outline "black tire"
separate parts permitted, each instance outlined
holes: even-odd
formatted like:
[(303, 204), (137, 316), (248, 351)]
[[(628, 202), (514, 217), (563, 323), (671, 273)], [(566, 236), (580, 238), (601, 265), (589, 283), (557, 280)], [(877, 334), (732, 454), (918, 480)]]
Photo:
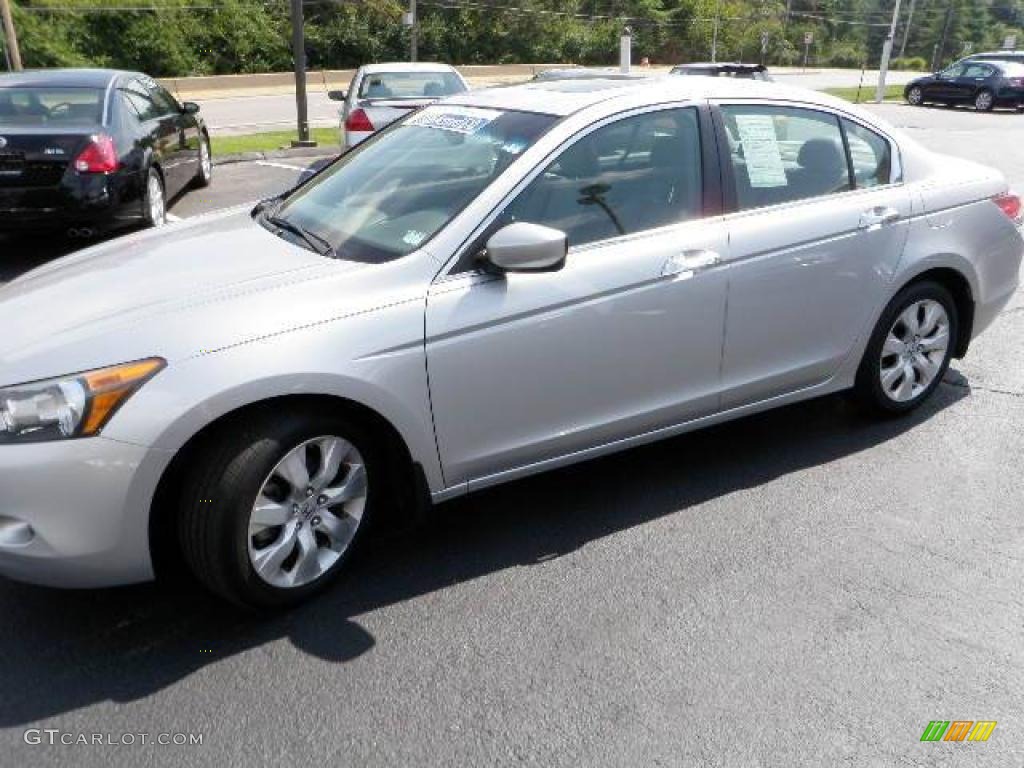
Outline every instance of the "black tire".
[[(212, 183), (213, 171), (212, 156), (209, 138), (205, 134), (201, 134), (200, 139), (200, 158), (199, 167), (193, 181), (194, 188), (203, 188), (208, 187)], [(204, 163), (202, 154), (204, 150), (210, 163)]]
[[(958, 339), (959, 327), (956, 303), (947, 289), (940, 284), (930, 281), (922, 281), (906, 287), (895, 296), (886, 307), (873, 331), (858, 370), (854, 392), (855, 397), (871, 412), (883, 415), (902, 415), (915, 409), (930, 397), (941, 381), (948, 367)], [(949, 325), (948, 332), (949, 338), (945, 355), (937, 373), (928, 386), (911, 399), (904, 401), (895, 400), (885, 393), (881, 381), (883, 344), (900, 315), (913, 304), (924, 300), (932, 300), (941, 304), (947, 315)]]
[[(179, 541), (184, 561), (200, 582), (216, 594), (240, 606), (258, 610), (280, 609), (295, 605), (325, 588), (342, 570), (363, 537), (379, 505), (387, 502), (385, 454), (360, 422), (344, 416), (304, 409), (270, 413), (232, 422), (211, 438), (197, 455), (185, 475), (178, 518)], [(349, 545), (330, 569), (310, 583), (285, 589), (268, 583), (256, 572), (249, 554), (249, 521), (254, 502), (277, 463), (295, 447), (322, 434), (344, 437), (361, 453), (365, 463), (367, 494), (360, 525)]]
[(912, 86), (906, 89), (904, 96), (907, 103), (913, 106), (921, 106), (924, 104), (923, 91), (919, 86)]
[(973, 102), (976, 111), (984, 112), (991, 111), (995, 105), (995, 99), (994, 95), (990, 90), (982, 89), (975, 96)]
[[(154, 167), (149, 167), (146, 177), (143, 201), (143, 217), (145, 225), (152, 228), (163, 226), (166, 222), (166, 210), (167, 206), (165, 186), (160, 172)], [(155, 194), (160, 194), (158, 205), (154, 205), (154, 198)]]

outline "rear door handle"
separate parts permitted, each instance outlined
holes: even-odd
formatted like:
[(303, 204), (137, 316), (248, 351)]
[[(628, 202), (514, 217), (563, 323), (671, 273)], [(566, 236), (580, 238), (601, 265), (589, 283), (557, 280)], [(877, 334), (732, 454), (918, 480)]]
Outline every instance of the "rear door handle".
[(669, 258), (664, 265), (662, 272), (663, 276), (685, 275), (690, 276), (698, 272), (714, 267), (721, 263), (721, 256), (717, 252), (701, 249), (684, 251)]
[(894, 223), (900, 219), (900, 214), (898, 210), (892, 207), (880, 206), (862, 212), (858, 226), (862, 229), (876, 229), (882, 226)]

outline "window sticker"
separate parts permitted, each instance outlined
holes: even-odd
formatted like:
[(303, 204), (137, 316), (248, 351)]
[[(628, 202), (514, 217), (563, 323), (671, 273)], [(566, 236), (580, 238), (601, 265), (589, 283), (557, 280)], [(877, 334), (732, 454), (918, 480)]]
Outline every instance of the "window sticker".
[(466, 107), (449, 106), (445, 107), (428, 108), (413, 116), (404, 124), (408, 126), (416, 126), (434, 128), (465, 135), (470, 135), (476, 133), (499, 117), (502, 113), (498, 111)]
[(769, 115), (736, 115), (735, 120), (740, 135), (747, 172), (751, 187), (759, 188), (785, 187), (788, 183), (784, 168), (773, 118)]
[(428, 233), (415, 230), (408, 230), (402, 239), (404, 243), (413, 246), (417, 246), (425, 240)]

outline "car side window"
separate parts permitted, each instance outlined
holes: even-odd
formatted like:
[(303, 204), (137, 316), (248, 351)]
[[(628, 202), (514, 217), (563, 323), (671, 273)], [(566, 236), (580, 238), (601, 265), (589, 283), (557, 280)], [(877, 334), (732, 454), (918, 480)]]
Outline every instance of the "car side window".
[(181, 110), (180, 106), (177, 101), (171, 94), (158, 84), (154, 84), (150, 91), (151, 98), (156, 105), (160, 112), (161, 116), (166, 116), (179, 114)]
[(160, 116), (160, 112), (156, 104), (148, 94), (140, 89), (133, 82), (132, 86), (122, 89), (122, 93), (125, 98), (132, 107), (141, 121), (146, 121), (154, 119)]
[(734, 181), (738, 208), (743, 210), (833, 194), (849, 190), (852, 185), (838, 118), (834, 115), (807, 109), (764, 105), (734, 105), (721, 107), (728, 139), (730, 164)]
[(620, 120), (585, 135), (565, 150), (512, 201), (499, 220), (499, 225), (522, 221), (548, 226), (566, 232), (571, 247), (655, 228), (699, 217), (702, 211), (702, 182), (700, 140), (697, 115), (694, 107), (649, 112)]
[(963, 76), (965, 68), (963, 64), (955, 64), (938, 73), (940, 76), (946, 78), (957, 78)]
[(969, 78), (976, 78), (983, 79), (988, 77), (992, 74), (992, 70), (989, 66), (981, 64), (971, 64), (966, 69), (962, 77)]
[(862, 126), (844, 118), (842, 121), (847, 140), (856, 187), (861, 188), (878, 186), (890, 183), (892, 171), (892, 156), (890, 143), (885, 138)]

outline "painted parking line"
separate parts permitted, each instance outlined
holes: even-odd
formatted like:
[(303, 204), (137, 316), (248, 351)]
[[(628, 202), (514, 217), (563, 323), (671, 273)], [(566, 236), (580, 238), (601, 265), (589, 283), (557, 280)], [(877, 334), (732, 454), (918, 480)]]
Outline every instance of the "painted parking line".
[(166, 213), (165, 215), (166, 221), (171, 222), (177, 222), (182, 220), (182, 217), (176, 215), (171, 213)]
[(255, 161), (255, 164), (264, 166), (296, 171), (307, 174), (313, 173), (313, 171), (306, 167), (292, 164), (270, 161)]

